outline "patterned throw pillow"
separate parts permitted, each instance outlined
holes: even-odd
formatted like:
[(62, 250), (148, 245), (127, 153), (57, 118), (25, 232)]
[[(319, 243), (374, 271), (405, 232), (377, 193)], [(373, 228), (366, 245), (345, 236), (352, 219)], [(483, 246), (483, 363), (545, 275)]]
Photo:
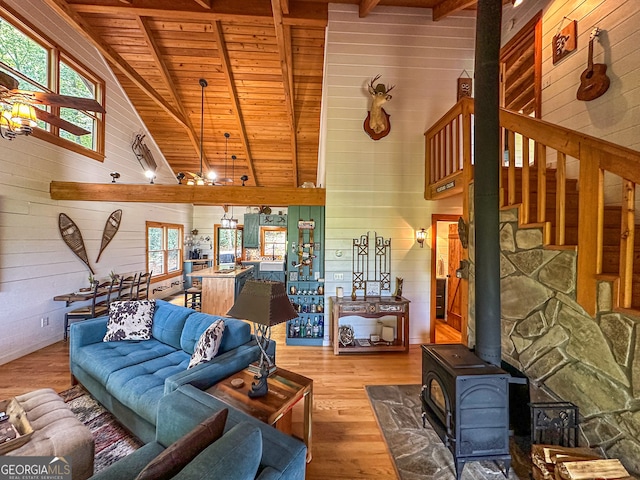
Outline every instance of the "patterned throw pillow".
[(118, 301), (110, 303), (109, 312), (109, 319), (107, 325), (107, 332), (103, 340), (106, 342), (112, 341), (133, 340), (147, 340), (151, 338), (151, 333), (155, 304), (155, 300), (142, 300), (138, 301)]
[(219, 349), (222, 339), (223, 332), (225, 327), (224, 320), (220, 319), (213, 323), (203, 332), (196, 345), (188, 367), (188, 369), (205, 362), (212, 360), (216, 355)]

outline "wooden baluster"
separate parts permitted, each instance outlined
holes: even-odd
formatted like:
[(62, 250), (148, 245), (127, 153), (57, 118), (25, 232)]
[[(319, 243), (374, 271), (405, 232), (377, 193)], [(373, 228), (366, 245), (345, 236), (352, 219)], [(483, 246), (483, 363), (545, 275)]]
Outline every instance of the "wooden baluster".
[(547, 171), (546, 162), (546, 146), (536, 141), (536, 156), (535, 160), (537, 165), (538, 179), (537, 206), (537, 223), (543, 223), (546, 221), (546, 169)]
[(455, 167), (454, 171), (456, 172), (462, 169), (460, 150), (460, 117), (458, 116), (453, 119), (455, 129), (454, 127), (455, 136), (453, 144), (454, 146), (454, 155)]
[(444, 158), (442, 150), (443, 141), (442, 136), (443, 138), (442, 130), (438, 132), (437, 137), (437, 159), (438, 165), (437, 180), (442, 179), (445, 175), (445, 165)]
[(453, 122), (448, 124), (448, 155), (449, 161), (448, 170), (449, 168), (448, 174), (452, 174), (456, 172), (455, 165), (456, 161), (454, 156), (453, 143), (454, 130), (453, 129)]
[(508, 163), (509, 161), (508, 170), (508, 205), (513, 205), (516, 203), (516, 199), (515, 156), (515, 133), (511, 130), (506, 131), (507, 135)]
[(555, 237), (556, 245), (565, 245), (566, 196), (566, 155), (562, 152), (557, 151), (557, 158), (556, 181), (556, 212)]
[(425, 155), (426, 159), (425, 170), (425, 185), (426, 187), (425, 192), (428, 188), (428, 186), (432, 184), (435, 180), (434, 170), (433, 151), (433, 141), (429, 136), (425, 136)]
[(523, 160), (522, 169), (522, 197), (521, 220), (521, 224), (529, 224), (530, 208), (530, 177), (529, 154), (529, 139), (522, 135), (522, 162)]
[(620, 266), (619, 264), (621, 292), (620, 305), (625, 308), (631, 308), (632, 304), (632, 290), (634, 254), (635, 222), (635, 191), (636, 183), (625, 179), (622, 186), (623, 192), (621, 223), (620, 256)]

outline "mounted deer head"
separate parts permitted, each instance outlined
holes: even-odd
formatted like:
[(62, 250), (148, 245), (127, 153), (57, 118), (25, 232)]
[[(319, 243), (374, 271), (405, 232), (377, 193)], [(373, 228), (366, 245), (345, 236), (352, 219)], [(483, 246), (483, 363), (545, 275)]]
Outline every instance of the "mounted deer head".
[(382, 83), (374, 84), (382, 75), (376, 75), (370, 82), (367, 87), (368, 92), (372, 99), (370, 111), (364, 123), (364, 129), (372, 139), (379, 140), (390, 133), (390, 125), (389, 116), (381, 106), (393, 98), (389, 93), (396, 85), (387, 86)]

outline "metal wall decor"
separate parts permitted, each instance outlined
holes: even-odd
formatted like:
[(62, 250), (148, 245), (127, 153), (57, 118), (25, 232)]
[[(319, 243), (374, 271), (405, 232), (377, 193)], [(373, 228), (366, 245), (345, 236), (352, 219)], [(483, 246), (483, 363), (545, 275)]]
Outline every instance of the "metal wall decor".
[(353, 239), (352, 256), (352, 276), (353, 280), (352, 289), (352, 296), (355, 296), (358, 290), (364, 290), (366, 296), (380, 296), (382, 291), (390, 291), (391, 285), (390, 259), (391, 249), (391, 239), (385, 239), (374, 232), (374, 236), (373, 253), (369, 248), (369, 240), (370, 232), (366, 232), (368, 233), (357, 238)]

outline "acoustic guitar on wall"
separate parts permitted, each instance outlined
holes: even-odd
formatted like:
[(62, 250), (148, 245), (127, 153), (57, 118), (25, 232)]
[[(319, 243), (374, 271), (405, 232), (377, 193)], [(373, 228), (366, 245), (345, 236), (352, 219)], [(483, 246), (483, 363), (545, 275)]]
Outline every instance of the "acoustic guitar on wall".
[(610, 85), (610, 80), (606, 74), (607, 64), (593, 64), (593, 42), (600, 32), (599, 28), (595, 28), (591, 33), (590, 37), (588, 55), (588, 62), (587, 67), (582, 73), (580, 79), (580, 85), (577, 92), (577, 99), (583, 101), (591, 101), (603, 95), (608, 89)]

